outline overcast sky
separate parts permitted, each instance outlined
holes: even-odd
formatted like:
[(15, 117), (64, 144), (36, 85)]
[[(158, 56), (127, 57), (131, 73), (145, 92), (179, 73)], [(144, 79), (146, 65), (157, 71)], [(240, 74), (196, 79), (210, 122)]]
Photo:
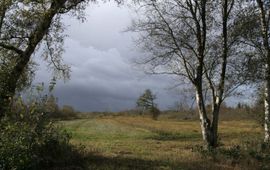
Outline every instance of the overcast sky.
[[(129, 32), (123, 32), (131, 23), (133, 15), (130, 9), (124, 6), (119, 7), (113, 2), (110, 3), (90, 4), (86, 11), (87, 21), (82, 23), (73, 18), (67, 17), (64, 18), (64, 23), (69, 26), (65, 33), (68, 35), (65, 42), (65, 52), (63, 56), (64, 61), (71, 66), (72, 71), (70, 80), (66, 82), (58, 81), (55, 89), (54, 94), (59, 100), (60, 105), (66, 104), (71, 105), (77, 110), (82, 111), (117, 111), (135, 108), (136, 100), (143, 92), (147, 88), (151, 89), (157, 96), (157, 100), (158, 106), (162, 109), (166, 109), (179, 99), (179, 96), (175, 95), (173, 90), (168, 90), (175, 82), (167, 76), (153, 76), (145, 75), (142, 71), (131, 62), (135, 58), (143, 54), (136, 49), (133, 40), (136, 36)], [(49, 82), (51, 75), (41, 62), (36, 78), (35, 82)]]

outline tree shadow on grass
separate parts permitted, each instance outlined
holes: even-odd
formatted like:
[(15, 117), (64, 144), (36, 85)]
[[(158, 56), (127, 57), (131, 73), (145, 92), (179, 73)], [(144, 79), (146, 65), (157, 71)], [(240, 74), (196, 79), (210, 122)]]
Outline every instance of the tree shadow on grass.
[(172, 162), (164, 160), (147, 160), (122, 156), (111, 157), (107, 157), (99, 155), (91, 154), (88, 158), (89, 167), (87, 168), (90, 170), (168, 170), (187, 170), (208, 169), (210, 170), (215, 169), (220, 169), (218, 165), (212, 164), (205, 164), (205, 162), (201, 161), (197, 161), (195, 160), (191, 162)]
[(192, 140), (199, 140), (201, 139), (201, 135), (198, 133), (174, 133), (162, 131), (154, 131), (155, 135), (148, 137), (146, 138), (149, 139), (163, 141), (175, 141)]
[(157, 169), (162, 166), (162, 163), (160, 162), (144, 160), (136, 158), (118, 157), (120, 156), (114, 157), (106, 157), (95, 155), (93, 155), (89, 157), (89, 169), (93, 169), (94, 170), (96, 169), (109, 170), (113, 169), (118, 170), (125, 170), (123, 169), (132, 170), (152, 170)]

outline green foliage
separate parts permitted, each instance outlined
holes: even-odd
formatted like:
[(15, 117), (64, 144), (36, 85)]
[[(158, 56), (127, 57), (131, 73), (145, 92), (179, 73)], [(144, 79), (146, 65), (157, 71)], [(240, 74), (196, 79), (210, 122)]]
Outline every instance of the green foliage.
[(48, 115), (44, 111), (46, 100), (46, 96), (37, 100), (35, 100), (30, 103), (26, 104), (20, 99), (14, 101), (12, 111), (1, 120), (0, 129), (0, 169), (8, 170), (11, 169), (47, 169), (55, 167), (59, 168), (73, 166), (83, 167), (83, 156), (84, 152), (82, 147), (76, 147), (70, 144), (70, 134), (56, 126), (48, 119)]
[[(64, 120), (77, 118), (77, 111), (76, 113), (72, 106), (66, 105), (64, 105), (61, 109), (58, 105), (58, 98), (53, 95), (52, 94), (43, 96), (44, 86), (44, 84), (42, 83), (32, 88), (26, 92), (29, 94), (27, 103), (32, 103), (36, 101), (38, 101), (43, 104), (40, 107), (42, 108), (42, 112), (46, 115), (47, 118), (52, 119), (64, 119)], [(19, 104), (20, 108), (23, 104), (24, 106), (24, 103), (20, 104), (17, 102), (16, 105), (13, 106), (13, 109)], [(50, 85), (48, 90), (50, 91), (50, 87), (51, 89)], [(34, 95), (38, 95), (38, 97), (36, 96)]]
[(152, 108), (150, 107), (154, 106), (154, 101), (156, 98), (156, 97), (153, 93), (152, 95), (152, 91), (150, 89), (146, 89), (144, 93), (138, 98), (137, 102), (137, 106), (139, 107), (143, 107), (147, 109)]
[(79, 114), (79, 113), (74, 110), (72, 106), (66, 105), (64, 105), (62, 109), (57, 106), (59, 105), (54, 105), (58, 107), (51, 108), (53, 109), (51, 110), (50, 110), (52, 105), (50, 105), (46, 107), (48, 115), (51, 119), (64, 120), (69, 120), (78, 118)]
[(136, 103), (138, 108), (141, 110), (141, 115), (144, 111), (148, 111), (152, 114), (152, 118), (156, 120), (157, 120), (157, 119), (160, 114), (160, 112), (158, 108), (157, 109), (157, 104), (154, 103), (155, 98), (156, 100), (156, 95), (154, 95), (150, 89), (146, 89), (144, 93), (139, 97)]
[(56, 98), (52, 95), (50, 95), (47, 100), (46, 102), (46, 106), (45, 106), (46, 108), (46, 112), (50, 114), (59, 112), (59, 110), (57, 98)]

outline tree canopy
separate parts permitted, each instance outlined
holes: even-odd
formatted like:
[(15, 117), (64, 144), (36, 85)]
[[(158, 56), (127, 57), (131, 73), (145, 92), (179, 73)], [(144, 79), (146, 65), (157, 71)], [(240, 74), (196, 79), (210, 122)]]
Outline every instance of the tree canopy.
[(144, 93), (138, 98), (137, 103), (137, 107), (144, 108), (144, 109), (148, 109), (155, 106), (156, 104), (154, 102), (155, 98), (156, 100), (156, 95), (152, 94), (152, 91), (150, 89), (146, 89)]
[(61, 16), (64, 14), (69, 14), (77, 17), (80, 19), (84, 19), (83, 11), (89, 1), (90, 0), (41, 0), (37, 1), (21, 0), (2, 0), (0, 3), (0, 73), (2, 81), (0, 81), (0, 116), (1, 118), (8, 107), (11, 99), (20, 86), (22, 88), (30, 83), (35, 71), (33, 66), (32, 57), (41, 46), (43, 49), (43, 58), (48, 62), (48, 66), (54, 70), (56, 77), (62, 76), (69, 77), (69, 67), (62, 63), (63, 44), (65, 35), (62, 33), (65, 27), (61, 20)]
[[(249, 28), (242, 26), (245, 22), (241, 22), (240, 17), (244, 8), (242, 2), (235, 0), (229, 0), (211, 1), (203, 0), (199, 1), (193, 0), (182, 1), (174, 0), (168, 0), (164, 1), (160, 0), (148, 0), (141, 3), (137, 12), (143, 17), (139, 17), (133, 23), (130, 29), (132, 31), (139, 32), (141, 36), (137, 39), (138, 45), (147, 53), (137, 63), (146, 65), (147, 71), (156, 74), (168, 74), (173, 75), (192, 85), (196, 95), (197, 107), (198, 107), (203, 137), (206, 142), (210, 146), (217, 146), (217, 134), (219, 114), (220, 107), (225, 98), (233, 94), (238, 87), (249, 82), (253, 76), (253, 70), (249, 67), (251, 57), (254, 53), (254, 49), (243, 43), (239, 40), (243, 33)], [(210, 104), (212, 107), (210, 118), (205, 107)], [(239, 27), (244, 30), (239, 32)]]

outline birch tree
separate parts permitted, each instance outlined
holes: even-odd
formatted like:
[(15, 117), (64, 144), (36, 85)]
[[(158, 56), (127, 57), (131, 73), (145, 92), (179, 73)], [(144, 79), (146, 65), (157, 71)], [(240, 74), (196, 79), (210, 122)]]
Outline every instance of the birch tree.
[[(146, 65), (149, 72), (156, 74), (169, 74), (181, 77), (183, 81), (188, 80), (193, 86), (196, 96), (197, 106), (199, 114), (202, 134), (203, 139), (208, 147), (216, 147), (218, 144), (218, 129), (219, 113), (220, 107), (225, 98), (232, 94), (235, 89), (241, 85), (247, 82), (248, 75), (242, 76), (246, 63), (246, 56), (238, 47), (237, 40), (238, 36), (234, 26), (234, 21), (239, 12), (235, 6), (236, 1), (232, 0), (209, 1), (207, 0), (187, 0), (183, 1), (175, 0), (156, 1), (152, 0), (146, 0), (140, 7), (138, 13), (144, 16), (135, 21), (131, 27), (130, 30), (140, 33), (140, 38), (137, 42), (143, 50), (147, 52), (147, 55), (140, 59), (139, 64)], [(212, 107), (211, 112), (207, 114), (206, 107), (210, 103)], [(239, 61), (239, 56), (243, 57)]]
[(270, 142), (270, 44), (269, 39), (270, 33), (269, 35), (270, 27), (270, 2), (267, 0), (256, 0), (258, 11), (259, 9), (260, 27), (261, 28), (260, 32), (262, 43), (262, 47), (258, 47), (257, 49), (260, 50), (263, 58), (264, 66), (264, 74), (265, 72), (264, 79), (264, 101), (265, 119), (264, 124), (265, 132), (264, 141), (266, 142)]
[[(256, 71), (254, 73), (254, 81), (260, 83), (258, 84), (263, 84), (264, 90), (264, 129), (265, 133), (264, 138), (265, 143), (270, 141), (270, 108), (270, 44), (269, 40), (270, 22), (269, 24), (270, 18), (270, 2), (267, 0), (250, 0), (252, 1), (243, 2), (244, 9), (241, 15), (241, 19), (240, 23), (242, 23), (238, 30), (243, 32), (240, 39), (240, 43), (245, 44), (254, 49), (254, 52), (252, 58), (253, 62), (252, 64), (256, 67)], [(242, 27), (248, 27), (248, 29)]]

